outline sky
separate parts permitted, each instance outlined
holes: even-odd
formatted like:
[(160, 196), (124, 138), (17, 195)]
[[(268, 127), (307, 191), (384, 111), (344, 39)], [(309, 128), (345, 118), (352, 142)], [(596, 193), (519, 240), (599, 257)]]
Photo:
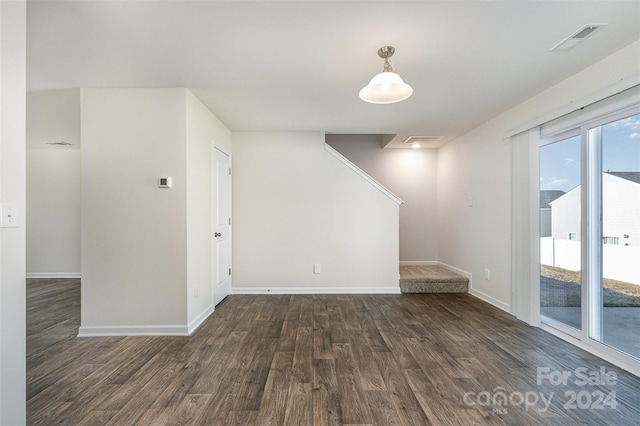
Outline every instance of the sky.
[[(640, 113), (633, 116), (604, 125), (602, 131), (603, 144), (602, 149), (603, 171), (620, 172), (640, 172)], [(540, 148), (540, 190), (562, 190), (567, 192), (580, 184), (580, 135), (551, 144)]]

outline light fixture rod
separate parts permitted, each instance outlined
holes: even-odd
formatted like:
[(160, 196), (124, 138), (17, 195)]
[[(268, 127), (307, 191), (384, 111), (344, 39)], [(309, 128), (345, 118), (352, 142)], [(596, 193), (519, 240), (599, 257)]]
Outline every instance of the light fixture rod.
[(387, 58), (385, 58), (385, 60), (383, 68), (383, 72), (395, 72), (391, 63), (389, 59)]

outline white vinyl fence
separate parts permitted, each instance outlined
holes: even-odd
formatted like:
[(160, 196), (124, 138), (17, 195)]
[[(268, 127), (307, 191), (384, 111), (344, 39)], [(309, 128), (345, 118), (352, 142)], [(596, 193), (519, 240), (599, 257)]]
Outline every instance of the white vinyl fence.
[[(640, 246), (628, 246), (605, 244), (603, 247), (603, 274), (605, 278), (617, 280), (640, 285)], [(540, 239), (540, 259), (541, 264), (574, 271), (580, 270), (580, 242), (574, 241), (555, 239), (552, 237), (544, 237)]]

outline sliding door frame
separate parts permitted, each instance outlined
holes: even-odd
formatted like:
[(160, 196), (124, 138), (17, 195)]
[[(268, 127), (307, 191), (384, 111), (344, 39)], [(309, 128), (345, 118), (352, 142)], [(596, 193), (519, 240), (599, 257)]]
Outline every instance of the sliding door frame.
[[(540, 316), (540, 304), (534, 307), (531, 316), (540, 318), (540, 327), (544, 330), (604, 359), (640, 377), (640, 369), (637, 358), (602, 343), (603, 331), (602, 238), (602, 126), (609, 123), (640, 113), (640, 102), (635, 100), (640, 87), (636, 87), (631, 96), (627, 96), (622, 99), (609, 99), (583, 113), (578, 112), (541, 126), (539, 140), (529, 140), (536, 148), (581, 134), (581, 230), (582, 234), (581, 257), (581, 305), (582, 325), (580, 331), (549, 318)], [(530, 287), (539, 289), (540, 271), (539, 243), (530, 240), (530, 247), (532, 251), (538, 246), (537, 258), (530, 267), (532, 280)], [(530, 168), (530, 189), (536, 188), (539, 195), (539, 169)], [(531, 221), (531, 226), (537, 228), (529, 235), (540, 235), (540, 222)]]

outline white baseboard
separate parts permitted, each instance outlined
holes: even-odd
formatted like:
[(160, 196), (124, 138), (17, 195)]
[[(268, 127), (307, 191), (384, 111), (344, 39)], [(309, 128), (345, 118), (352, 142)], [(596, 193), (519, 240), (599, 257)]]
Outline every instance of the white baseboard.
[(444, 268), (456, 273), (469, 279), (469, 288), (468, 293), (480, 299), (485, 302), (490, 304), (510, 314), (510, 306), (478, 290), (473, 287), (473, 283), (472, 274), (469, 272), (438, 261), (438, 265)]
[(470, 287), (469, 292), (472, 295), (510, 314), (511, 314), (510, 305), (500, 301), (482, 292), (477, 290)]
[(443, 268), (458, 274), (468, 279), (469, 279), (469, 288), (473, 287), (472, 286), (472, 274), (469, 272), (452, 266), (442, 262), (437, 262), (437, 265)]
[(399, 262), (400, 266), (436, 266), (440, 263), (436, 261), (401, 261)]
[(214, 311), (214, 307), (215, 306), (211, 305), (204, 310), (204, 311), (188, 324), (188, 334), (190, 335), (197, 330), (200, 326)]
[(214, 307), (212, 304), (186, 326), (180, 325), (171, 325), (159, 326), (155, 325), (145, 326), (80, 326), (78, 333), (78, 337), (123, 336), (188, 336), (195, 332), (199, 327), (214, 311)]
[(26, 279), (38, 279), (57, 278), (61, 278), (72, 279), (81, 278), (81, 272), (34, 272), (30, 273), (26, 273)]
[(188, 336), (189, 332), (188, 327), (183, 325), (173, 325), (159, 326), (152, 325), (148, 326), (80, 326), (77, 337), (94, 337), (117, 336)]
[(393, 287), (293, 287), (289, 288), (279, 287), (234, 287), (231, 294), (400, 294), (400, 287), (391, 286)]

